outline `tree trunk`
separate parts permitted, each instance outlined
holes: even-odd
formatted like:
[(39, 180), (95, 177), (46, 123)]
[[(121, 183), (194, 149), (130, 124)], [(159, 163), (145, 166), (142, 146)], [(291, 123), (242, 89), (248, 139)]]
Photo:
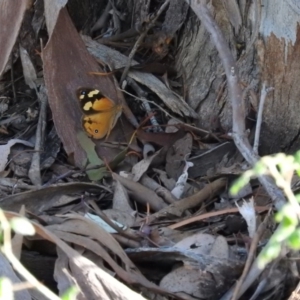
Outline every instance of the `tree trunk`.
[[(211, 10), (231, 48), (233, 54), (238, 62), (241, 82), (245, 92), (245, 101), (249, 119), (257, 107), (258, 101), (251, 91), (255, 92), (259, 98), (262, 83), (266, 82), (267, 86), (274, 87), (274, 91), (268, 94), (264, 108), (262, 130), (260, 140), (260, 155), (282, 151), (287, 152), (294, 152), (299, 148), (300, 140), (299, 136), (300, 120), (299, 116), (300, 108), (299, 94), (300, 90), (300, 69), (299, 28), (296, 22), (300, 23), (300, 3), (296, 0), (270, 0), (260, 1), (232, 0), (224, 1), (216, 0), (211, 2)], [(182, 71), (185, 86), (187, 90), (187, 101), (199, 114), (198, 126), (207, 129), (220, 129), (230, 133), (232, 126), (231, 104), (228, 100), (226, 86), (226, 79), (216, 50), (211, 41), (210, 37), (193, 12), (190, 11), (179, 41), (179, 50), (176, 57), (177, 69)]]

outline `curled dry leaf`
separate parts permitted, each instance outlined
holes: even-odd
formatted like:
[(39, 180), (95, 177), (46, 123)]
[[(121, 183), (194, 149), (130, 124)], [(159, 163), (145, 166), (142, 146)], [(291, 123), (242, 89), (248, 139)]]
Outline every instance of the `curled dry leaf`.
[(154, 211), (158, 211), (163, 208), (167, 206), (166, 204), (156, 193), (149, 189), (143, 186), (139, 183), (133, 181), (123, 177), (115, 173), (112, 174), (112, 175), (114, 179), (120, 181), (130, 194), (135, 200), (143, 205), (145, 205), (149, 204), (150, 208), (154, 210)]
[(162, 217), (171, 216), (175, 216), (180, 217), (187, 210), (195, 207), (199, 205), (204, 201), (218, 193), (226, 186), (227, 180), (221, 177), (220, 179), (208, 184), (200, 191), (189, 197), (184, 198), (168, 206), (153, 214), (148, 217), (149, 222), (152, 222), (157, 219)]

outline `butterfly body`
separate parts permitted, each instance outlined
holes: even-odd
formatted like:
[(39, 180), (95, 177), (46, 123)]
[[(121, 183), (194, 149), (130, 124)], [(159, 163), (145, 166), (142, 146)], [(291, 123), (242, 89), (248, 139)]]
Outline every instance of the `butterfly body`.
[(84, 114), (82, 118), (82, 126), (86, 133), (91, 137), (95, 139), (101, 139), (105, 137), (108, 138), (109, 134), (116, 124), (116, 123), (122, 112), (122, 106), (113, 102), (112, 100), (104, 96), (99, 90), (95, 89), (82, 88), (77, 91), (77, 95), (80, 101), (81, 107)]

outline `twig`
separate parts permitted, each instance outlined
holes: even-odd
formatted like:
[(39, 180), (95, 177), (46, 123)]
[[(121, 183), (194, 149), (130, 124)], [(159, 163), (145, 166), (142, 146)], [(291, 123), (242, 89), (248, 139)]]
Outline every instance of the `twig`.
[(44, 141), (44, 137), (46, 125), (47, 102), (47, 97), (46, 90), (45, 86), (41, 86), (39, 93), (37, 90), (37, 95), (40, 101), (40, 111), (36, 135), (35, 151), (33, 155), (31, 164), (28, 175), (33, 184), (39, 186), (42, 184), (41, 176), (40, 163), (40, 152), (42, 148), (43, 150)]
[(156, 14), (156, 15), (150, 22), (143, 33), (140, 35), (135, 44), (129, 55), (128, 60), (128, 62), (122, 74), (120, 81), (120, 86), (121, 86), (128, 73), (133, 57), (135, 54), (138, 48), (144, 39), (149, 30), (154, 26), (158, 18), (164, 10), (168, 5), (170, 1), (171, 0), (166, 0), (162, 6), (160, 8)]
[(262, 121), (263, 109), (266, 97), (268, 93), (269, 92), (275, 88), (266, 88), (266, 84), (264, 81), (262, 89), (261, 94), (258, 111), (256, 126), (254, 143), (253, 148), (254, 153), (258, 155), (259, 140), (261, 127)]
[(13, 67), (13, 52), (11, 55), (11, 82), (13, 94), (14, 103), (17, 103), (17, 96), (15, 86), (14, 72)]
[[(213, 43), (214, 43), (219, 53), (226, 74), (228, 85), (229, 95), (232, 105), (233, 124), (232, 125), (233, 132), (232, 134), (235, 144), (246, 161), (253, 167), (259, 159), (259, 157), (253, 150), (247, 137), (245, 123), (245, 113), (244, 104), (242, 100), (242, 90), (239, 84), (239, 78), (237, 66), (229, 47), (219, 27), (213, 18), (206, 5), (204, 0), (186, 0), (199, 18), (206, 29), (211, 35)], [(268, 176), (264, 175), (257, 178), (271, 197), (276, 208), (279, 209), (286, 203), (285, 198), (283, 193), (275, 184), (273, 179)]]
[(252, 240), (249, 252), (245, 266), (242, 274), (235, 287), (231, 300), (235, 300), (238, 299), (238, 295), (241, 287), (250, 269), (252, 263), (255, 256), (255, 252), (261, 236), (265, 230), (269, 220), (271, 209), (270, 209), (267, 215), (264, 220), (260, 225), (257, 230)]

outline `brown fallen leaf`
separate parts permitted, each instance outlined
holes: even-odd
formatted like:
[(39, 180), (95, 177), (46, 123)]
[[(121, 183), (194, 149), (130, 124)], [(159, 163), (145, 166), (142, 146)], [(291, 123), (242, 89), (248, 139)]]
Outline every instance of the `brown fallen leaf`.
[[(45, 239), (54, 243), (69, 257), (69, 265), (71, 265), (72, 271), (77, 283), (84, 295), (88, 299), (118, 299), (129, 300), (134, 299), (141, 300), (145, 300), (145, 298), (131, 290), (126, 286), (95, 265), (95, 264), (83, 256), (64, 242), (53, 233), (37, 223), (30, 221), (33, 226), (34, 226), (36, 233)], [(128, 284), (138, 284), (147, 288), (155, 292), (171, 296), (171, 294), (165, 291), (149, 281), (145, 277), (140, 274), (131, 272), (133, 271), (128, 269), (128, 273), (124, 271), (125, 278), (123, 278)], [(5, 215), (8, 220), (14, 217), (20, 217), (20, 215), (16, 213), (5, 211)], [(130, 261), (125, 253), (124, 254), (129, 262)], [(85, 269), (85, 273), (81, 271)], [(132, 262), (130, 263), (134, 266)]]
[[(77, 133), (82, 130), (81, 122), (82, 112), (76, 94), (77, 89), (83, 87), (99, 89), (103, 94), (111, 99), (115, 102), (121, 103), (125, 99), (120, 99), (121, 95), (117, 92), (114, 81), (108, 76), (104, 77), (87, 75), (91, 71), (102, 71), (99, 65), (87, 51), (83, 42), (75, 28), (68, 14), (67, 10), (63, 7), (60, 11), (54, 28), (51, 37), (42, 53), (42, 57), (44, 65), (44, 71), (45, 83), (48, 90), (49, 102), (57, 132), (64, 145), (64, 147), (68, 155), (73, 154), (75, 163), (78, 167), (83, 165), (86, 156), (77, 139)], [(129, 139), (131, 135), (128, 131), (128, 126), (125, 119), (118, 121), (117, 125), (107, 141), (124, 142)], [(96, 151), (100, 157), (110, 161), (120, 152), (119, 147), (105, 147), (102, 140), (95, 140), (96, 147)]]
[(165, 202), (153, 191), (134, 181), (121, 176), (113, 172), (112, 176), (114, 179), (119, 181), (128, 191), (133, 198), (138, 202), (145, 206), (148, 204), (154, 211), (158, 211), (163, 208), (167, 206)]
[(12, 50), (17, 38), (21, 26), (25, 11), (26, 11), (27, 7), (31, 1), (27, 0), (22, 1), (18, 1), (2, 0), (0, 3), (0, 43), (1, 47), (0, 48), (0, 76), (1, 76), (7, 64), (11, 54)]
[(0, 200), (0, 204), (1, 208), (17, 212), (20, 210), (21, 205), (25, 205), (27, 210), (28, 210), (34, 214), (40, 214), (44, 211), (52, 207), (56, 204), (57, 196), (61, 197), (61, 196), (65, 194), (91, 192), (99, 192), (106, 187), (100, 185), (88, 183), (69, 183), (65, 184), (61, 184), (53, 185), (49, 187), (42, 188), (38, 190), (30, 191), (12, 195), (5, 197)]

